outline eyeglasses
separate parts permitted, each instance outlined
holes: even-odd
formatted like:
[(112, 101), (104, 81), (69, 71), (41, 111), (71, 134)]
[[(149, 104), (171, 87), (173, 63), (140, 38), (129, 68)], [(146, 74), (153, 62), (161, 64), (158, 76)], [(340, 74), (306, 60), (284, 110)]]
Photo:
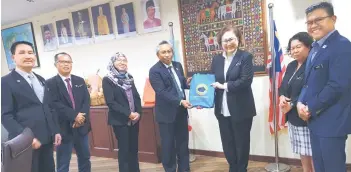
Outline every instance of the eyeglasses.
[(310, 21), (307, 21), (304, 23), (308, 25), (306, 26), (311, 26), (315, 23), (317, 25), (318, 25), (325, 19), (329, 17), (332, 17), (330, 16), (327, 16), (323, 17), (319, 17), (315, 19)]
[(72, 64), (74, 62), (70, 61), (58, 61), (58, 63), (63, 64)]
[(122, 63), (127, 63), (128, 62), (127, 59), (116, 59), (117, 62), (121, 63), (124, 62)]
[(235, 37), (231, 37), (233, 38), (230, 38), (222, 40), (223, 41), (221, 42), (226, 44), (233, 41), (237, 41), (237, 38)]

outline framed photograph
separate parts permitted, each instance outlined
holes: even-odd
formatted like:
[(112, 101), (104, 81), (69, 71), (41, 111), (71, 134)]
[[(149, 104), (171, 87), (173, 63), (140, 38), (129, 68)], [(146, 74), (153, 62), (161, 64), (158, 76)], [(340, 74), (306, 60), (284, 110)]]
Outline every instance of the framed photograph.
[(57, 38), (55, 34), (54, 28), (52, 23), (44, 25), (41, 26), (42, 40), (43, 38), (44, 51), (52, 51), (57, 49), (58, 47), (58, 42)]
[(99, 41), (100, 40), (110, 40), (115, 38), (115, 36), (113, 33), (113, 29), (112, 22), (110, 4), (108, 3), (104, 3), (106, 4), (103, 4), (92, 7), (91, 8), (92, 17), (93, 23), (94, 28), (95, 40)]
[(142, 14), (141, 18), (143, 19), (143, 25), (144, 33), (153, 32), (162, 30), (162, 25), (160, 11), (160, 5), (159, 0), (141, 0), (141, 11), (142, 9), (141, 16)]
[(78, 11), (72, 12), (72, 16), (74, 29), (75, 37), (75, 43), (78, 44), (86, 44), (91, 43), (93, 42), (92, 37), (92, 32), (90, 20), (89, 15), (89, 10), (87, 9), (83, 9)]
[(40, 67), (40, 64), (39, 57), (35, 40), (35, 38), (33, 30), (33, 26), (31, 22), (4, 29), (1, 32), (4, 49), (9, 70), (11, 70), (15, 68), (15, 64), (13, 60), (12, 59), (11, 46), (14, 42), (19, 41), (27, 41), (33, 44), (34, 51), (36, 55), (36, 62), (34, 67)]
[(115, 12), (117, 27), (118, 36), (122, 37), (123, 36), (129, 36), (136, 35), (136, 31), (135, 18), (133, 4), (132, 2), (126, 4), (115, 6)]
[(69, 19), (64, 19), (62, 20), (56, 21), (56, 29), (58, 34), (59, 46), (65, 46), (72, 45), (73, 41), (73, 36), (70, 24)]

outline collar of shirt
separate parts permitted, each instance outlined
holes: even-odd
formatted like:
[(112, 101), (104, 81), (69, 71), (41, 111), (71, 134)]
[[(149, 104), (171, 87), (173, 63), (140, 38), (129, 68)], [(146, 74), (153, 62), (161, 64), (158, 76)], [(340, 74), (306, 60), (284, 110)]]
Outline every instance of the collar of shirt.
[(236, 49), (235, 51), (231, 56), (227, 57), (226, 52), (223, 52), (222, 55), (223, 56), (225, 60), (232, 60), (234, 57), (237, 51)]
[(27, 80), (28, 78), (28, 76), (34, 76), (35, 78), (35, 76), (32, 71), (29, 73), (22, 70), (18, 68), (15, 68), (15, 71), (19, 74), (24, 78)]
[(326, 39), (328, 39), (328, 37), (336, 31), (335, 28), (334, 30), (330, 32), (325, 36), (321, 39), (317, 41), (316, 41), (320, 47), (321, 46), (322, 46)]
[(168, 65), (164, 63), (162, 64), (164, 64), (166, 68), (173, 67), (172, 62)]
[(71, 76), (70, 74), (68, 77), (62, 76), (60, 73), (59, 75), (65, 84), (67, 84), (65, 80), (65, 79), (69, 78), (70, 79), (70, 83), (72, 83)]

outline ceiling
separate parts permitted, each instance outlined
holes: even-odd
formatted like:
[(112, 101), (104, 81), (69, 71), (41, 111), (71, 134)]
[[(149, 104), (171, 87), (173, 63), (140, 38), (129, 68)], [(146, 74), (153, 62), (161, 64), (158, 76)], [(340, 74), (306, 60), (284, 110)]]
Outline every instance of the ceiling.
[[(9, 24), (26, 19), (45, 13), (68, 7), (88, 1), (92, 1), (90, 0), (1, 0), (1, 25), (3, 26)], [(29, 1), (33, 1), (34, 2), (29, 2)]]

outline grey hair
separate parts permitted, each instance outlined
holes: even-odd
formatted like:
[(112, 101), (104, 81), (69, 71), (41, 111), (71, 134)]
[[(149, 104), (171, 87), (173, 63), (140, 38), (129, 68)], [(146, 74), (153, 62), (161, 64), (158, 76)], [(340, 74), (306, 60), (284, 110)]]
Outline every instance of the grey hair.
[(61, 52), (56, 54), (55, 53), (54, 60), (54, 65), (56, 65), (58, 61), (58, 57), (61, 55), (65, 55), (69, 56), (72, 61), (71, 55), (65, 52)]
[(163, 45), (167, 44), (171, 46), (172, 48), (172, 52), (173, 50), (173, 45), (169, 42), (165, 40), (161, 41), (157, 46), (156, 49), (156, 53), (157, 55), (160, 49), (160, 46)]

